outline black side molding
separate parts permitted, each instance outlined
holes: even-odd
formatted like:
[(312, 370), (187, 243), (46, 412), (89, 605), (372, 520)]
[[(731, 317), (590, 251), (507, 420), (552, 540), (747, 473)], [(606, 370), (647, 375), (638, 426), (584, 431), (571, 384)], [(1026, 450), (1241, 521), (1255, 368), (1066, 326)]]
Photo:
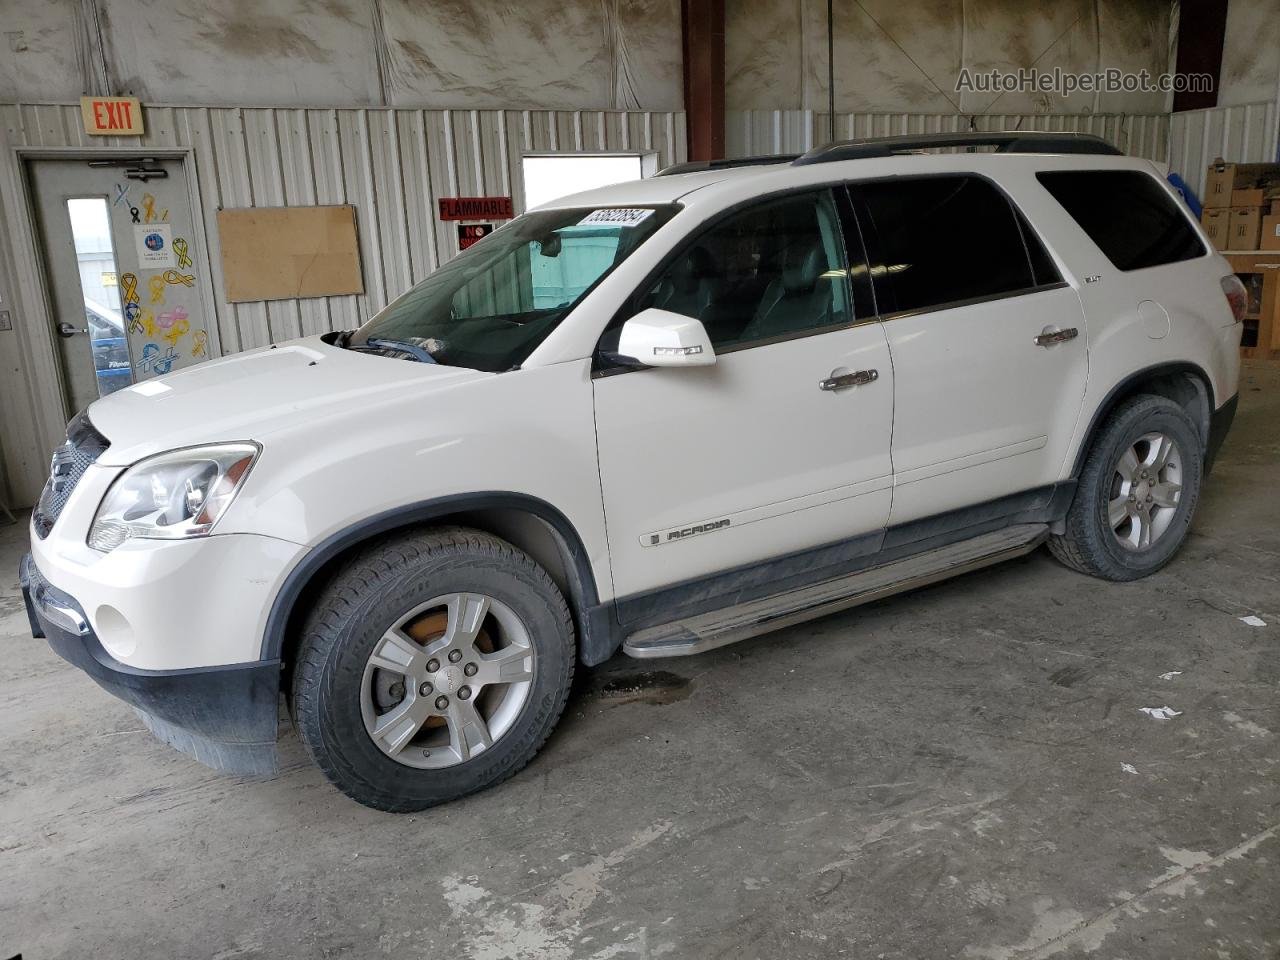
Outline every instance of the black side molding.
[(627, 634), (666, 623), (671, 623), (844, 576), (1018, 524), (1055, 522), (1065, 516), (1075, 493), (1074, 479), (1003, 497), (782, 556), (751, 563), (724, 572), (620, 598), (616, 601), (617, 619)]

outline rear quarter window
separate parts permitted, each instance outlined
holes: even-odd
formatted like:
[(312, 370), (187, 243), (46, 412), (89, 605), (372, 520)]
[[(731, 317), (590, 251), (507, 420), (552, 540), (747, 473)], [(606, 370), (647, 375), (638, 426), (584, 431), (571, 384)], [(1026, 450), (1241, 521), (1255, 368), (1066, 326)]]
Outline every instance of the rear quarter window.
[(1086, 233), (1117, 269), (1129, 271), (1194, 259), (1205, 254), (1205, 247), (1180, 206), (1153, 176), (1137, 171), (1082, 170), (1078, 171), (1047, 171), (1036, 174), (1039, 181)]

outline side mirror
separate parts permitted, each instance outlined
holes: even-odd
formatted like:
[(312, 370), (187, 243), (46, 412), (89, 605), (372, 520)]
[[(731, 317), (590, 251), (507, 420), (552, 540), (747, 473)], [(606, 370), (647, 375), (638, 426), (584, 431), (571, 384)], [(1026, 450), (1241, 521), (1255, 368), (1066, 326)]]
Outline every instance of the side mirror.
[(641, 365), (652, 367), (685, 367), (713, 365), (716, 361), (716, 356), (705, 328), (699, 320), (684, 315), (656, 308), (647, 308), (629, 319), (621, 328), (617, 352), (622, 356), (633, 359)]

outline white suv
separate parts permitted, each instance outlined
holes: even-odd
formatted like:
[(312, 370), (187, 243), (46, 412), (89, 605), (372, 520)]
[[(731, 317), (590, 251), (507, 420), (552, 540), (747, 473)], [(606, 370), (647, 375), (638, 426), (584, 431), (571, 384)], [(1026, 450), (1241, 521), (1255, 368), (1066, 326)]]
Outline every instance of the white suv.
[[(997, 134), (839, 143), (799, 157), (706, 164), (568, 197), (521, 216), (451, 261), (359, 328), (220, 359), (114, 393), (74, 420), (32, 521), (31, 552), (20, 571), (35, 634), (137, 710), (160, 738), (223, 770), (272, 770), (282, 694), (313, 759), (344, 793), (380, 810), (417, 810), (502, 781), (530, 760), (558, 722), (577, 662), (691, 654), (1030, 551), (1043, 541), (1069, 567), (1111, 580), (1140, 578), (1165, 564), (1186, 537), (1203, 478), (1235, 410), (1244, 291), (1155, 166), (1080, 135)], [(976, 146), (996, 150), (928, 154), (923, 148)]]

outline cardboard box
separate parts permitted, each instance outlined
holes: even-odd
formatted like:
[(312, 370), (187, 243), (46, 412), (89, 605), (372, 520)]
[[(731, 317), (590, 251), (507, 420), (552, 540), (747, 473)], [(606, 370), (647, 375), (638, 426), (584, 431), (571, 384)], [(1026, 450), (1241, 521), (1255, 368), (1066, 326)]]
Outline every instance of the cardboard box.
[(1231, 208), (1228, 245), (1228, 250), (1251, 251), (1259, 249), (1259, 245), (1262, 221), (1262, 207), (1240, 207)]
[(1230, 206), (1233, 208), (1246, 207), (1262, 207), (1265, 203), (1265, 191), (1261, 188), (1249, 188), (1247, 189), (1232, 189)]
[(1274, 213), (1263, 218), (1259, 250), (1280, 250), (1280, 214)]
[(1230, 219), (1230, 210), (1226, 208), (1206, 208), (1202, 211), (1201, 223), (1215, 249), (1222, 250), (1227, 249)]
[(1280, 216), (1280, 199), (1271, 201), (1269, 214), (1273, 216)]
[(1205, 208), (1230, 208), (1231, 194), (1235, 186), (1235, 181), (1237, 165), (1216, 162), (1208, 167), (1202, 203)]
[(1251, 164), (1236, 164), (1216, 160), (1208, 169), (1202, 202), (1204, 207), (1220, 208), (1233, 206), (1232, 194), (1234, 190), (1264, 189), (1280, 186), (1280, 164), (1261, 163)]

